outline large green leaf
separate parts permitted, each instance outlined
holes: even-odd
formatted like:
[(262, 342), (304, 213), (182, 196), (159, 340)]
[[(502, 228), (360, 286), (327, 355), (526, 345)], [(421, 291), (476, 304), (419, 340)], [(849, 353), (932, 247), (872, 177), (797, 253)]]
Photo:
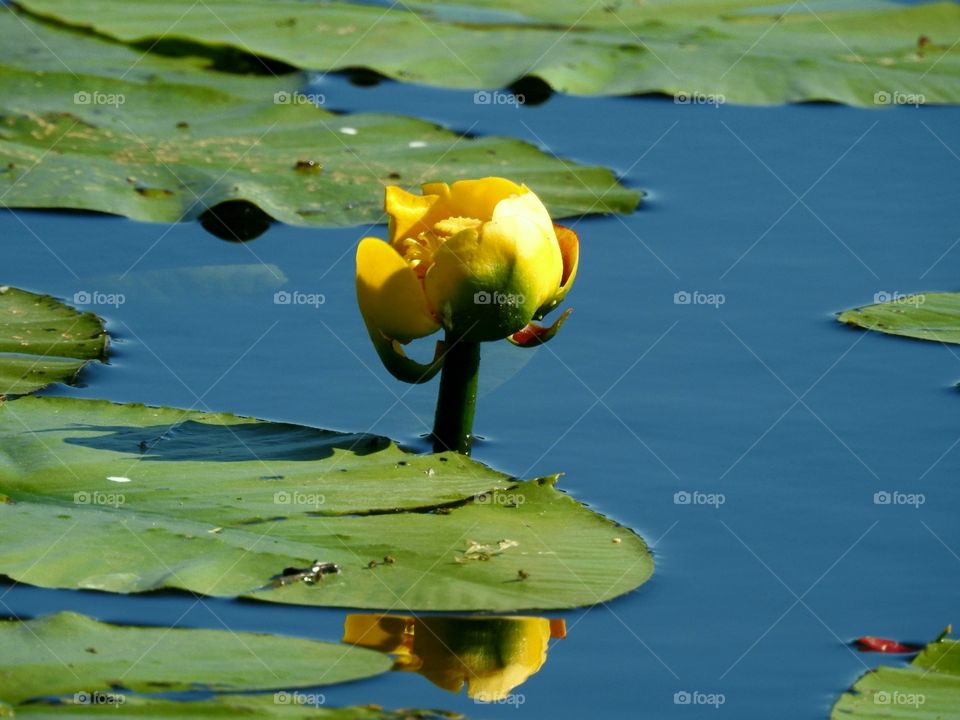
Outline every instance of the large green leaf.
[(885, 302), (844, 311), (837, 316), (840, 322), (871, 330), (876, 330), (889, 334), (946, 343), (960, 343), (960, 293), (937, 292), (887, 298)]
[(850, 718), (865, 720), (879, 720), (887, 718), (900, 718), (904, 720), (943, 720), (960, 717), (960, 642), (952, 640), (942, 640), (929, 644), (908, 667), (882, 666), (863, 675), (850, 690), (842, 695), (832, 710), (831, 720)]
[[(381, 437), (350, 435), (221, 415), (84, 400), (27, 397), (0, 407), (0, 491), (9, 501), (0, 503), (0, 574), (38, 586), (136, 592), (173, 587), (205, 595), (242, 596), (283, 603), (425, 610), (508, 610), (589, 605), (628, 592), (649, 578), (654, 564), (644, 542), (632, 532), (596, 514), (555, 489), (550, 480), (518, 482), (457, 454), (419, 455), (405, 453)], [(314, 583), (276, 581), (285, 568), (305, 569), (314, 561), (339, 564), (341, 572), (324, 574)]]
[(191, 690), (232, 691), (308, 687), (344, 682), (377, 675), (390, 669), (391, 661), (381, 653), (349, 646), (288, 637), (216, 630), (128, 627), (109, 625), (75, 613), (62, 613), (25, 622), (18, 620), (0, 620), (0, 699), (12, 705), (32, 698), (111, 690), (115, 686), (138, 692), (165, 692)]
[(107, 338), (102, 321), (92, 313), (81, 313), (49, 296), (43, 296), (0, 285), (0, 396), (24, 394), (35, 391), (55, 382), (71, 382), (88, 361), (106, 357)]
[(960, 102), (960, 51), (953, 42), (960, 33), (960, 7), (948, 2), (905, 8), (891, 2), (871, 0), (786, 3), (781, 0), (725, 0), (721, 2), (654, 0), (642, 3), (586, 3), (576, 0), (534, 4), (525, 0), (434, 0), (390, 6), (372, 3), (235, 0), (169, 0), (159, 4), (150, 0), (18, 0), (19, 5), (37, 13), (134, 43), (174, 37), (215, 47), (230, 46), (305, 68), (327, 70), (363, 66), (400, 80), (461, 88), (498, 88), (528, 74), (540, 77), (556, 89), (574, 94), (687, 93), (696, 102), (716, 95), (740, 103), (830, 100), (858, 105), (903, 102), (949, 102)]
[[(555, 216), (634, 210), (638, 194), (620, 185), (608, 169), (566, 163), (523, 142), (502, 138), (469, 138), (417, 119), (383, 114), (336, 115), (291, 94), (289, 78), (269, 84), (261, 78), (233, 78), (220, 84), (224, 74), (200, 69), (197, 59), (160, 57), (124, 48), (125, 62), (116, 44), (76, 32), (54, 31), (13, 11), (0, 9), (0, 204), (10, 207), (86, 209), (125, 215), (138, 220), (170, 222), (200, 218), (210, 208), (223, 215), (228, 201), (255, 205), (272, 218), (299, 225), (346, 225), (380, 221), (385, 183), (416, 187), (422, 182), (501, 174), (525, 183), (541, 195)], [(51, 46), (64, 63), (50, 61)]]

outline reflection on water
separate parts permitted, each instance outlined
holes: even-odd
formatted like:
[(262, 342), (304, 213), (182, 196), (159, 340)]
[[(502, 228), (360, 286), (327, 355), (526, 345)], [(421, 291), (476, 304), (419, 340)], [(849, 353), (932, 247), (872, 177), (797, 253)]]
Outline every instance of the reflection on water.
[(550, 638), (562, 639), (566, 636), (565, 620), (533, 617), (422, 617), (359, 613), (347, 615), (343, 641), (396, 655), (394, 670), (416, 672), (445, 690), (458, 694), (466, 683), (469, 698), (486, 702), (502, 700), (543, 666), (546, 661)]

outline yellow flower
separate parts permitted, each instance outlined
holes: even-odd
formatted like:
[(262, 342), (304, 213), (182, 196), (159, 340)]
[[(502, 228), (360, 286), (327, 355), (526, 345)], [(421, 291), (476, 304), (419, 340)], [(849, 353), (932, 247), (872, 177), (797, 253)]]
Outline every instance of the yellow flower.
[(406, 357), (400, 345), (444, 329), (450, 337), (473, 342), (507, 339), (524, 346), (544, 343), (560, 328), (566, 313), (550, 329), (532, 325), (561, 302), (574, 280), (578, 259), (578, 239), (573, 231), (553, 224), (541, 200), (526, 187), (502, 178), (489, 178), (423, 185), (423, 195), (416, 195), (394, 186), (386, 187), (385, 208), (389, 216), (389, 242), (367, 236), (360, 242), (357, 253), (357, 292), (360, 309), (372, 340), (387, 368), (400, 379), (420, 383), (432, 377), (441, 366), (442, 345), (432, 365), (421, 365)]
[(487, 702), (502, 700), (543, 666), (546, 660), (550, 639), (566, 637), (565, 621), (534, 617), (495, 617), (485, 618), (421, 617), (367, 614), (349, 614), (345, 622), (343, 641), (396, 655), (395, 670), (416, 672), (440, 687), (452, 692), (459, 692), (466, 684), (468, 697)]

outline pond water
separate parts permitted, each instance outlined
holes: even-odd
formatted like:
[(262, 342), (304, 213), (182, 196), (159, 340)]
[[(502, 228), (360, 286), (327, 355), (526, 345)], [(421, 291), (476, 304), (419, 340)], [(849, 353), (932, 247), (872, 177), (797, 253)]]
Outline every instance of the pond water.
[[(630, 217), (593, 217), (570, 222), (581, 237), (582, 269), (567, 303), (577, 310), (551, 345), (527, 352), (502, 344), (485, 346), (477, 458), (522, 478), (562, 471), (561, 488), (643, 534), (656, 550), (657, 573), (641, 590), (603, 606), (567, 613), (568, 638), (554, 641), (546, 666), (517, 690), (525, 716), (540, 718), (632, 710), (642, 717), (819, 718), (866, 667), (897, 658), (856, 653), (846, 643), (864, 633), (925, 642), (960, 615), (960, 525), (956, 522), (960, 356), (955, 348), (864, 333), (838, 324), (832, 314), (885, 293), (957, 289), (960, 232), (960, 108), (906, 107), (872, 111), (825, 105), (770, 108), (677, 104), (663, 99), (589, 99), (554, 96), (538, 106), (476, 105), (472, 94), (388, 84), (361, 88), (336, 75), (312, 83), (332, 110), (416, 113), (465, 133), (518, 135), (562, 157), (613, 167), (648, 197)], [(421, 448), (432, 417), (436, 386), (404, 387), (382, 369), (364, 331), (353, 297), (353, 251), (359, 236), (384, 233), (384, 227), (314, 230), (277, 226), (244, 246), (216, 240), (194, 223), (164, 227), (97, 215), (0, 212), (2, 282), (72, 300), (77, 292), (123, 293), (124, 304), (90, 308), (107, 317), (114, 340), (111, 363), (85, 372), (85, 387), (48, 389), (49, 394), (204, 408), (346, 430), (371, 430)], [(109, 621), (251, 630), (339, 640), (345, 612), (193, 598), (174, 594), (125, 597), (0, 585), (4, 612), (32, 616), (70, 608)], [(440, 690), (416, 675), (399, 673), (323, 691), (327, 702), (448, 708), (476, 717), (514, 717), (516, 705), (480, 705)], [(874, 504), (874, 494), (884, 492), (923, 493), (921, 507)], [(676, 692), (722, 693), (722, 707), (675, 704)], [(324, 295), (317, 306), (274, 304), (280, 289)], [(675, 303), (676, 293), (690, 293), (690, 304)]]

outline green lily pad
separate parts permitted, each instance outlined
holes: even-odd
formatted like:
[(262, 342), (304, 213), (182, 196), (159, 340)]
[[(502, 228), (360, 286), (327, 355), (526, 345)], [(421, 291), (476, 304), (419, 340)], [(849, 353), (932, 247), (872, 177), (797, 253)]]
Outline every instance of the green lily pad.
[(30, 704), (17, 709), (16, 717), (32, 720), (57, 720), (64, 717), (77, 717), (89, 720), (129, 720), (135, 718), (171, 718), (197, 720), (213, 718), (255, 717), (285, 720), (440, 720), (452, 718), (462, 720), (463, 716), (455, 713), (431, 710), (407, 709), (388, 711), (375, 706), (325, 707), (312, 704), (322, 693), (299, 694), (281, 692), (266, 696), (250, 695), (219, 696), (207, 700), (187, 702), (130, 697), (125, 699), (123, 705), (41, 704)]
[(945, 343), (960, 343), (960, 293), (936, 292), (893, 297), (882, 303), (856, 308), (842, 312), (837, 316), (840, 322), (890, 334)]
[(80, 693), (105, 692), (117, 687), (137, 692), (169, 692), (202, 689), (217, 692), (307, 687), (351, 681), (384, 673), (391, 668), (391, 660), (380, 653), (350, 646), (279, 636), (211, 630), (112, 626), (75, 613), (62, 613), (28, 621), (0, 620), (0, 698), (11, 705), (33, 698)]
[(931, 643), (906, 667), (882, 666), (863, 675), (852, 688), (842, 695), (832, 710), (831, 720), (850, 718), (865, 720), (878, 720), (886, 718), (899, 718), (903, 720), (941, 720), (958, 717), (960, 703), (960, 642), (946, 639)]
[[(504, 138), (469, 138), (417, 119), (383, 114), (336, 115), (311, 104), (310, 97), (291, 91), (289, 78), (268, 84), (261, 78), (236, 77), (218, 87), (223, 74), (201, 69), (196, 58), (161, 57), (127, 48), (129, 66), (124, 73), (117, 44), (76, 32), (52, 31), (14, 11), (0, 9), (0, 204), (15, 208), (73, 208), (117, 214), (144, 221), (167, 222), (200, 219), (216, 234), (231, 237), (230, 214), (258, 207), (257, 213), (294, 225), (350, 225), (381, 221), (384, 184), (418, 187), (422, 182), (504, 174), (535, 189), (556, 217), (596, 212), (630, 212), (640, 200), (637, 193), (622, 186), (608, 169), (564, 162), (522, 141)], [(50, 46), (70, 57), (85, 57), (75, 68), (50, 63)], [(257, 215), (254, 232), (232, 231), (236, 239), (249, 239), (265, 229), (267, 222)], [(39, 70), (30, 65), (35, 56)]]
[(658, 92), (681, 96), (688, 102), (727, 101), (750, 104), (827, 100), (866, 106), (907, 103), (955, 103), (960, 101), (960, 50), (953, 41), (960, 33), (960, 7), (946, 1), (911, 7), (875, 0), (852, 0), (842, 3), (815, 1), (791, 5), (780, 0), (725, 0), (721, 2), (654, 0), (642, 3), (585, 3), (575, 0), (536, 4), (520, 0), (427, 0), (388, 7), (372, 3), (235, 0), (170, 0), (159, 5), (151, 0), (18, 0), (19, 5), (43, 16), (96, 31), (127, 42), (148, 42), (171, 37), (213, 47), (234, 47), (303, 68), (327, 71), (362, 66), (399, 80), (457, 88), (499, 88), (525, 75), (537, 76), (559, 91), (590, 96)]
[[(554, 488), (552, 480), (520, 482), (457, 454), (419, 455), (403, 452), (386, 439), (205, 413), (73, 399), (27, 397), (0, 407), (0, 445), (6, 448), (8, 461), (0, 466), (0, 542), (0, 574), (41, 587), (94, 589), (128, 594), (170, 587), (206, 595), (249, 597), (267, 601), (313, 605), (422, 610), (481, 610), (560, 609), (603, 602), (636, 588), (651, 576), (654, 561), (640, 537), (590, 510)], [(315, 562), (339, 565), (339, 572), (306, 573)]]
[(3, 286), (0, 290), (0, 396), (30, 393), (57, 382), (71, 383), (88, 361), (105, 358), (108, 339), (102, 321), (93, 313), (81, 313), (53, 298)]

